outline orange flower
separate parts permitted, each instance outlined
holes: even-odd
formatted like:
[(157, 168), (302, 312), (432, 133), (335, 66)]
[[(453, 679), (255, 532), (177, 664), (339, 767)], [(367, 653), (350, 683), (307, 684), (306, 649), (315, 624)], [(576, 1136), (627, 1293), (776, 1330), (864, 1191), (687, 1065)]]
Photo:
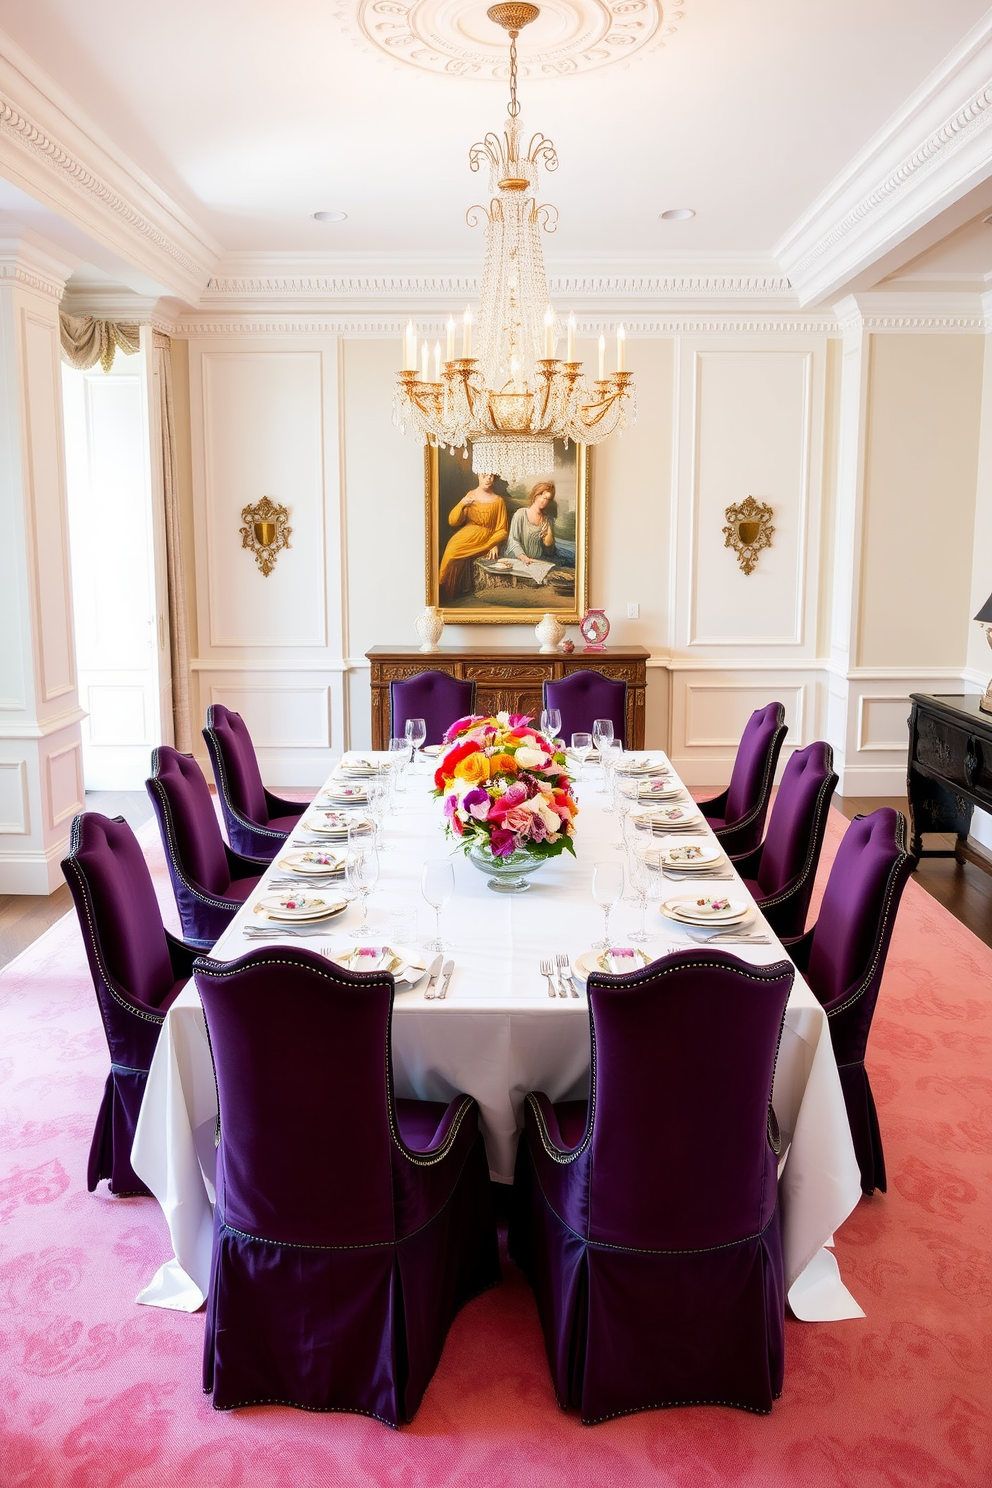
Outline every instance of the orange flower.
[(490, 761), (483, 753), (478, 752), (469, 755), (458, 762), (454, 769), (454, 776), (467, 781), (472, 784), (482, 784), (488, 781), (490, 777)]
[(507, 753), (500, 753), (491, 757), (489, 763), (492, 776), (502, 774), (517, 775), (519, 768), (514, 757)]

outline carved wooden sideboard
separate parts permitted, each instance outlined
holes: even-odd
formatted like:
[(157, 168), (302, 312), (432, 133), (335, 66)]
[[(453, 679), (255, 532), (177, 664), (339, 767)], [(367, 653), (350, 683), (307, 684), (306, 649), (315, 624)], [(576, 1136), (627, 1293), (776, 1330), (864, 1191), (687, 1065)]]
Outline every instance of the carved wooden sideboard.
[(444, 648), (434, 653), (422, 653), (416, 646), (377, 646), (366, 653), (371, 667), (371, 693), (372, 749), (380, 750), (388, 748), (390, 715), (389, 684), (431, 669), (459, 678), (477, 682), (477, 711), (488, 714), (503, 710), (539, 717), (542, 705), (542, 684), (580, 670), (593, 670), (609, 678), (627, 682), (626, 736), (629, 748), (644, 749), (646, 663), (650, 653), (642, 646), (615, 646), (598, 653), (544, 654), (536, 647), (473, 646)]
[[(989, 871), (989, 859), (969, 844), (968, 835), (974, 806), (992, 813), (992, 715), (979, 710), (979, 695), (911, 695), (910, 738), (907, 789), (910, 813), (910, 851), (916, 856), (952, 856), (972, 862)], [(954, 833), (958, 839), (954, 849), (923, 849), (923, 833)]]

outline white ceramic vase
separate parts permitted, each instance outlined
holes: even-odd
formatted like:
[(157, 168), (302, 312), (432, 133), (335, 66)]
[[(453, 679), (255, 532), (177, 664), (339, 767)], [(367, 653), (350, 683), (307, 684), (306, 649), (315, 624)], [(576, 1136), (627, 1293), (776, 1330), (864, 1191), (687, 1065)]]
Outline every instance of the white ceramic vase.
[(550, 613), (546, 613), (535, 628), (535, 634), (540, 644), (540, 649), (542, 653), (554, 652), (565, 635), (565, 628), (557, 618)]
[(444, 628), (444, 621), (438, 608), (433, 606), (427, 606), (416, 619), (415, 626), (417, 633), (421, 640), (420, 652), (433, 652), (438, 650), (438, 643)]

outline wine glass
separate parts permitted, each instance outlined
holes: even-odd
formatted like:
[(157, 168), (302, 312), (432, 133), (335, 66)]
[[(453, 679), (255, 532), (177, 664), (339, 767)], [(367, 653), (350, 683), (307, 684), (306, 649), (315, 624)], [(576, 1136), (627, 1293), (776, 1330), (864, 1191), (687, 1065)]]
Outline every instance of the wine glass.
[(427, 733), (425, 720), (421, 718), (411, 718), (406, 720), (405, 729), (405, 737), (411, 747), (413, 764), (415, 769), (420, 749), (426, 741)]
[(587, 732), (576, 732), (571, 735), (571, 751), (578, 758), (580, 766), (579, 778), (583, 778), (584, 767), (593, 747), (592, 735)]
[(615, 779), (618, 772), (618, 767), (623, 755), (623, 745), (621, 740), (613, 739), (599, 750), (603, 769), (603, 779), (602, 786), (605, 791), (612, 794)]
[(591, 891), (594, 902), (604, 910), (604, 938), (593, 943), (593, 949), (606, 949), (610, 946), (609, 929), (611, 912), (622, 896), (624, 884), (623, 865), (615, 861), (594, 863), (592, 872)]
[(645, 926), (646, 907), (649, 894), (657, 882), (657, 874), (645, 859), (633, 849), (629, 847), (627, 859), (627, 872), (628, 884), (640, 909), (640, 917), (639, 928), (628, 937), (635, 943), (642, 943), (650, 939)]
[(368, 918), (368, 900), (378, 881), (379, 873), (379, 860), (373, 838), (363, 839), (357, 835), (353, 846), (351, 829), (349, 827), (349, 845), (346, 857), (345, 871), (347, 886), (362, 899), (362, 919), (356, 934), (361, 938), (371, 933)]
[(388, 780), (380, 776), (370, 779), (367, 784), (366, 795), (369, 812), (375, 826), (375, 841), (378, 851), (383, 851), (382, 830), (386, 810), (389, 787)]
[(426, 949), (437, 952), (445, 950), (446, 946), (441, 937), (440, 924), (440, 911), (452, 898), (454, 891), (454, 878), (453, 865), (448, 858), (435, 858), (426, 860), (423, 866), (421, 881), (422, 894), (429, 905), (436, 911), (435, 939), (426, 943)]
[(540, 716), (540, 730), (554, 740), (557, 740), (561, 727), (561, 714), (559, 709), (551, 708), (544, 708)]
[[(613, 759), (612, 791), (614, 808), (619, 819), (620, 833), (620, 840), (614, 845), (617, 850), (623, 851), (626, 845), (626, 821), (633, 804), (633, 795), (630, 782), (615, 768), (617, 760)], [(632, 790), (636, 792), (636, 784)], [(616, 754), (611, 749), (610, 754)]]
[[(592, 733), (593, 744), (602, 758), (604, 752), (612, 742), (614, 735), (614, 728), (612, 720), (607, 718), (599, 718), (594, 721)], [(605, 773), (598, 789), (600, 793), (606, 793)]]
[(411, 751), (410, 741), (406, 738), (390, 738), (388, 747), (390, 755), (390, 764), (393, 768), (393, 777), (396, 783), (396, 791), (402, 793), (405, 789), (405, 776), (406, 768), (410, 761)]

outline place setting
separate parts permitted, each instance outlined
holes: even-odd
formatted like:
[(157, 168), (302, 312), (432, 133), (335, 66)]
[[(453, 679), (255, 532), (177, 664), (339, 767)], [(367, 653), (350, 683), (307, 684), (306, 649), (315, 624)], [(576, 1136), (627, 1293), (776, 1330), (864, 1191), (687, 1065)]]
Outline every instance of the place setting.
[(752, 931), (748, 928), (756, 922), (756, 913), (753, 905), (743, 899), (722, 894), (703, 894), (676, 896), (666, 900), (660, 905), (661, 915), (682, 928), (690, 938), (704, 944), (720, 943), (727, 944), (747, 943), (770, 944), (770, 937), (759, 930)]
[(648, 861), (658, 866), (664, 877), (672, 881), (706, 879), (734, 880), (735, 874), (721, 847), (714, 839), (695, 842), (661, 839), (657, 846), (642, 850)]
[(630, 816), (639, 828), (657, 834), (683, 832), (705, 832), (704, 820), (698, 806), (690, 802), (677, 802), (665, 803), (658, 800), (657, 804), (646, 805), (640, 804), (632, 808)]
[(302, 935), (318, 933), (327, 921), (342, 913), (351, 901), (346, 897), (336, 897), (322, 893), (283, 891), (263, 894), (253, 907), (253, 913), (261, 923), (245, 924), (243, 932), (246, 939), (263, 940), (282, 935)]
[[(347, 839), (349, 825), (354, 818), (351, 814), (339, 810), (318, 807), (312, 809), (299, 823), (300, 828), (316, 836), (342, 841)], [(293, 839), (294, 845), (310, 848), (314, 845), (304, 839)]]

